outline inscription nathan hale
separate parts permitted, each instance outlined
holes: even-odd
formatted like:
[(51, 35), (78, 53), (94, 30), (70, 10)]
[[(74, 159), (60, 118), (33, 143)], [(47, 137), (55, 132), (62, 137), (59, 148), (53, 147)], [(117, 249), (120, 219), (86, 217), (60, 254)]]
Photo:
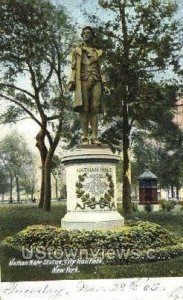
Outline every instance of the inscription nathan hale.
[(77, 197), (80, 201), (76, 203), (76, 209), (86, 210), (86, 208), (95, 209), (97, 208), (102, 209), (111, 209), (109, 210), (115, 209), (114, 194), (114, 184), (112, 178), (112, 168), (107, 168), (103, 167), (97, 168), (86, 167), (84, 168), (77, 168), (78, 179), (75, 185), (76, 189), (76, 193)]

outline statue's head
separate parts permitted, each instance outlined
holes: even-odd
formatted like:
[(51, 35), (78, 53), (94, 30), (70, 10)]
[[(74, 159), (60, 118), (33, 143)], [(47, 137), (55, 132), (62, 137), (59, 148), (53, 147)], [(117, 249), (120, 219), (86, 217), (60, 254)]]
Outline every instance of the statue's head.
[(89, 41), (94, 39), (95, 35), (94, 29), (90, 26), (86, 26), (82, 29), (81, 36), (82, 37), (84, 41)]

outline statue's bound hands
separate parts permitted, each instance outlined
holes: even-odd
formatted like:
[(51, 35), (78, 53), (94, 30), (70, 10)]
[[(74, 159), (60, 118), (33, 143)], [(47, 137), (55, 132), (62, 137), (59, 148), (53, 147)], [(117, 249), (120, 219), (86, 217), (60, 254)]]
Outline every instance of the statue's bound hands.
[(110, 95), (111, 94), (111, 90), (106, 86), (103, 86), (103, 90), (106, 95)]
[(76, 86), (75, 83), (76, 82), (69, 82), (68, 87), (68, 91), (72, 92), (75, 91)]

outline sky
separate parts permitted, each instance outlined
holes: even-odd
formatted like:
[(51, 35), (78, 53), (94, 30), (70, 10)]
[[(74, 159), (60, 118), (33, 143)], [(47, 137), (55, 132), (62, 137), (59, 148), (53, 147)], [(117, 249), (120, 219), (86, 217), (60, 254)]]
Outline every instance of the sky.
[(68, 13), (71, 17), (73, 20), (74, 24), (77, 23), (76, 26), (79, 32), (80, 32), (83, 26), (90, 25), (90, 23), (86, 16), (83, 14), (85, 8), (89, 14), (90, 13), (98, 17), (102, 20), (102, 19), (106, 19), (107, 16), (111, 16), (112, 14), (111, 12), (103, 11), (101, 13), (101, 8), (98, 3), (98, 0), (51, 0), (54, 4), (59, 5), (64, 5)]
[(82, 12), (83, 7), (87, 7), (87, 9), (91, 10), (96, 13), (97, 13), (98, 9), (97, 9), (98, 7), (97, 0), (52, 0), (52, 2), (58, 5), (64, 5), (66, 8), (70, 16), (72, 16), (75, 21), (76, 19), (79, 25), (78, 28), (80, 28), (84, 25), (86, 25), (86, 22), (89, 23), (86, 19)]

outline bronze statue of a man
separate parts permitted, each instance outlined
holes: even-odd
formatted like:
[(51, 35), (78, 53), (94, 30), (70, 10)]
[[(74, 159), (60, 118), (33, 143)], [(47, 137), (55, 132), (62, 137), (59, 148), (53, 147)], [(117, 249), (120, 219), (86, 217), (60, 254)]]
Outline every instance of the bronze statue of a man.
[(94, 44), (94, 40), (95, 34), (93, 28), (89, 26), (87, 26), (82, 29), (81, 35), (83, 39), (83, 44), (73, 49), (72, 54), (72, 68), (71, 77), (68, 86), (68, 90), (75, 92), (74, 106), (74, 110), (80, 113), (80, 119), (81, 127), (83, 134), (82, 140), (83, 144), (89, 144), (89, 124), (92, 132), (91, 141), (92, 144), (100, 144), (97, 137), (98, 131), (98, 114), (103, 112), (102, 99), (102, 95), (103, 91), (109, 95), (110, 91), (106, 85), (106, 80), (105, 76), (101, 73), (101, 65), (102, 51), (95, 48)]

